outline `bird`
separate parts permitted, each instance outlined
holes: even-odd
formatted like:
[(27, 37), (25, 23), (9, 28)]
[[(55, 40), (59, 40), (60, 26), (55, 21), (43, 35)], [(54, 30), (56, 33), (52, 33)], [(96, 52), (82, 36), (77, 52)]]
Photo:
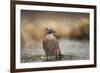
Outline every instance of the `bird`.
[(45, 31), (45, 36), (43, 40), (43, 48), (46, 55), (46, 59), (47, 61), (51, 59), (58, 60), (60, 60), (61, 56), (62, 56), (61, 53), (58, 40), (56, 38), (54, 35), (55, 32), (57, 32), (52, 29), (54, 28), (46, 28)]

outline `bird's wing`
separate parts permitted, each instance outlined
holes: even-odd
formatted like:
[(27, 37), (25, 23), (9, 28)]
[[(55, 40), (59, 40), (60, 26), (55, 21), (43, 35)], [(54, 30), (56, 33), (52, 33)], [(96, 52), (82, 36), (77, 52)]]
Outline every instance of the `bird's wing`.
[[(59, 50), (59, 45), (58, 41), (54, 38), (50, 39), (44, 39), (43, 42), (43, 48), (45, 49), (51, 46), (54, 48), (58, 48)], [(48, 46), (48, 44), (49, 44), (49, 45)]]
[(55, 48), (60, 49), (59, 47), (59, 43), (58, 43), (57, 39), (52, 39), (52, 43), (54, 44)]
[(43, 40), (43, 48), (45, 52), (45, 53), (49, 55), (50, 54), (57, 54), (58, 51), (60, 55), (61, 54), (59, 46), (59, 43), (57, 39), (55, 38), (47, 39), (47, 38)]
[(59, 53), (61, 56), (61, 53), (58, 40), (56, 39), (55, 38), (54, 45), (55, 43), (55, 47), (58, 51), (59, 49)]

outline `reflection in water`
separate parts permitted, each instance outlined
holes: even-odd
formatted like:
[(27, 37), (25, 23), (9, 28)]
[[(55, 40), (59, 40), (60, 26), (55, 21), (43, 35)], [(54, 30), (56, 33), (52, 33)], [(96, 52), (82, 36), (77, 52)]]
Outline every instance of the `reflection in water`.
[[(85, 60), (89, 59), (89, 41), (83, 40), (85, 41), (81, 40), (73, 40), (65, 39), (61, 39), (60, 41), (59, 39), (60, 48), (62, 55), (63, 55), (61, 59), (59, 60)], [(44, 59), (46, 59), (44, 51), (42, 47), (42, 43), (41, 45), (42, 42), (38, 42), (40, 43), (36, 43), (39, 45), (37, 46), (33, 49), (24, 49), (26, 48), (22, 49), (21, 50), (21, 62), (25, 63), (28, 62), (42, 62), (47, 61)], [(54, 61), (56, 60), (52, 60), (50, 61)]]

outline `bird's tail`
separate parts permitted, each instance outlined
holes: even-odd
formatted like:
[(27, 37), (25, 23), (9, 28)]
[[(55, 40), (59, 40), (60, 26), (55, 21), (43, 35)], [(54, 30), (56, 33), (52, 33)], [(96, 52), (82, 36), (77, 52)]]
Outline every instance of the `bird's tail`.
[(63, 54), (62, 56), (60, 49), (59, 52), (59, 59), (62, 59), (63, 58)]

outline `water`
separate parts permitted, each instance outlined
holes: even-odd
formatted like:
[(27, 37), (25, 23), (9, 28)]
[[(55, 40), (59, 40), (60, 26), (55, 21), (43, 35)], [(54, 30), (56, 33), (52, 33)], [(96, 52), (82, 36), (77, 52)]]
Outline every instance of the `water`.
[[(75, 40), (65, 39), (61, 39), (63, 40), (59, 40), (59, 44), (62, 55), (62, 58), (59, 60), (88, 60), (89, 58), (89, 42), (85, 40)], [(21, 62), (25, 63), (30, 62), (43, 62), (47, 60), (45, 60), (46, 58), (43, 48), (42, 50), (42, 43), (40, 42), (36, 44), (38, 44), (39, 45), (32, 49), (24, 49), (26, 48), (22, 49), (21, 50)], [(58, 61), (56, 60), (50, 60), (53, 61)]]

